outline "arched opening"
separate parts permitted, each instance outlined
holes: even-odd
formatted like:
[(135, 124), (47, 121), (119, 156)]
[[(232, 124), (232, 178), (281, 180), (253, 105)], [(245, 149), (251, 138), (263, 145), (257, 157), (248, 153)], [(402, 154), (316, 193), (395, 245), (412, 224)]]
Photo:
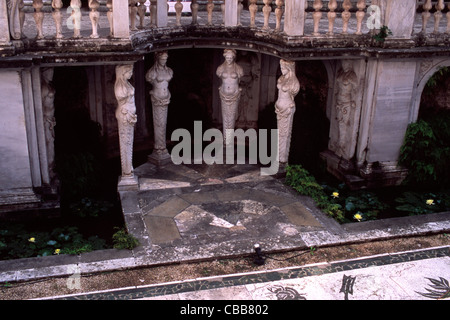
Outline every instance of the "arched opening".
[(405, 135), (405, 140), (401, 150), (399, 163), (408, 168), (407, 184), (412, 186), (421, 190), (429, 190), (433, 189), (437, 190), (450, 187), (450, 171), (448, 167), (450, 159), (450, 67), (444, 64), (439, 64), (432, 67), (419, 84), (419, 88), (423, 89), (420, 96), (420, 102), (418, 110), (416, 110), (417, 117), (409, 125)]
[(296, 107), (296, 111), (294, 115), (289, 163), (293, 164), (300, 164), (312, 173), (317, 174), (322, 171), (321, 163), (319, 153), (327, 149), (329, 134), (330, 123), (326, 113), (328, 92), (328, 77), (327, 72), (322, 61), (297, 61), (297, 76), (301, 85), (300, 93), (295, 97)]
[(433, 114), (445, 111), (446, 110), (450, 110), (450, 66), (440, 66), (434, 74), (429, 77), (423, 89), (421, 96), (418, 117), (418, 119), (426, 118)]
[[(61, 216), (68, 225), (75, 224), (88, 234), (95, 234), (110, 240), (113, 232), (113, 227), (119, 227), (123, 225), (123, 219), (117, 195), (117, 177), (120, 173), (120, 158), (107, 156), (107, 145), (108, 139), (102, 133), (102, 127), (98, 120), (92, 118), (89, 92), (93, 84), (89, 82), (89, 67), (81, 66), (55, 68), (52, 83), (55, 94), (54, 104), (55, 116), (54, 139), (55, 151), (55, 170), (59, 185), (59, 192), (61, 207)], [(79, 223), (91, 217), (90, 223)], [(107, 212), (103, 216), (101, 212)]]

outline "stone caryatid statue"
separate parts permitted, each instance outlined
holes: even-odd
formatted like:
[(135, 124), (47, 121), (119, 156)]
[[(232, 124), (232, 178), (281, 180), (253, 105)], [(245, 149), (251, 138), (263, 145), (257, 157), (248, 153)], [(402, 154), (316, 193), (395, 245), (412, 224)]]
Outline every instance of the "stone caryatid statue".
[(336, 82), (337, 86), (335, 94), (336, 101), (335, 108), (335, 131), (330, 142), (330, 147), (335, 154), (348, 160), (353, 156), (351, 153), (349, 146), (352, 145), (352, 116), (356, 107), (356, 97), (358, 82), (357, 76), (353, 69), (351, 61), (347, 60), (342, 60), (342, 69), (338, 71)]
[(152, 86), (150, 93), (152, 105), (154, 133), (154, 146), (152, 154), (149, 157), (149, 161), (158, 165), (162, 165), (170, 160), (170, 156), (166, 147), (166, 132), (167, 122), (168, 106), (170, 102), (171, 95), (169, 89), (169, 83), (173, 76), (173, 70), (166, 65), (168, 59), (168, 55), (167, 51), (163, 51), (155, 53), (155, 63), (148, 71), (146, 75), (146, 79)]
[(56, 176), (54, 170), (54, 162), (55, 158), (54, 145), (55, 134), (54, 129), (56, 122), (54, 114), (55, 112), (54, 104), (55, 94), (55, 90), (51, 82), (52, 82), (54, 73), (54, 68), (43, 68), (41, 75), (41, 90), (42, 102), (45, 140), (46, 144), (47, 158), (48, 168), (50, 183), (54, 182)]
[(288, 162), (290, 145), (293, 119), (296, 108), (294, 100), (300, 89), (300, 84), (296, 76), (295, 68), (296, 68), (295, 62), (281, 59), (280, 64), (282, 74), (277, 81), (278, 94), (278, 98), (275, 104), (275, 110), (277, 117), (278, 139), (278, 147), (280, 167), (284, 168)]
[(129, 81), (133, 73), (133, 65), (129, 64), (125, 65), (120, 65), (116, 66), (116, 79), (114, 87), (115, 96), (117, 100), (118, 104), (115, 114), (118, 124), (120, 151), (121, 164), (122, 174), (119, 181), (119, 187), (124, 186), (137, 186), (137, 180), (134, 175), (132, 161), (133, 150), (134, 128), (137, 121), (135, 101), (135, 90)]
[(223, 54), (225, 61), (217, 68), (216, 73), (218, 77), (223, 81), (219, 89), (219, 93), (221, 101), (221, 107), (223, 126), (223, 130), (224, 142), (226, 145), (232, 142), (230, 137), (231, 133), (229, 130), (234, 130), (236, 121), (238, 114), (238, 108), (242, 89), (240, 88), (239, 83), (244, 74), (243, 68), (235, 62), (236, 56), (236, 51), (233, 49), (225, 49)]

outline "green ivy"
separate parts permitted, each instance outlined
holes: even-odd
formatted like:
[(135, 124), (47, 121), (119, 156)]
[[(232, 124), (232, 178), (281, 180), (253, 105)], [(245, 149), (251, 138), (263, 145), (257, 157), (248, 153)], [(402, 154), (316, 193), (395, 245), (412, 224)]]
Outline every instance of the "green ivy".
[(450, 169), (448, 165), (450, 162), (450, 112), (441, 112), (425, 119), (421, 119), (416, 122), (409, 125), (406, 132), (403, 144), (400, 151), (399, 164), (408, 168), (409, 172), (406, 182), (410, 184), (420, 184), (426, 187), (448, 186), (450, 183)]
[(372, 36), (374, 37), (372, 37), (376, 42), (383, 43), (384, 43), (386, 39), (389, 35), (392, 35), (392, 31), (386, 26), (382, 26), (380, 29), (379, 33)]

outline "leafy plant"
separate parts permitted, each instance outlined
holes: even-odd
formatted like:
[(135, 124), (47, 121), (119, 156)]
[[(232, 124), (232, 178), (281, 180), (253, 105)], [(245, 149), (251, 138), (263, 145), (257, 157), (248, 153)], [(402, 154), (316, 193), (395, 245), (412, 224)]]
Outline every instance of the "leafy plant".
[[(438, 84), (442, 82), (446, 76), (448, 76), (450, 69), (450, 68), (445, 66), (441, 68), (430, 77), (426, 84), (426, 87), (429, 88), (435, 88)], [(425, 91), (423, 92), (427, 92), (429, 91)]]
[(139, 245), (139, 241), (134, 236), (130, 234), (124, 229), (118, 229), (118, 231), (117, 232), (113, 234), (112, 239), (113, 237), (113, 247), (117, 249), (127, 249), (131, 250)]
[(286, 178), (285, 183), (301, 194), (310, 197), (315, 201), (317, 206), (327, 214), (334, 218), (339, 222), (344, 222), (345, 219), (343, 213), (341, 204), (333, 203), (322, 187), (310, 173), (300, 165), (288, 165), (286, 169)]
[(431, 298), (434, 299), (442, 299), (449, 298), (450, 296), (450, 286), (449, 281), (444, 278), (440, 277), (439, 280), (430, 278), (426, 278), (431, 282), (430, 288), (431, 286), (431, 289), (425, 288), (428, 292), (427, 293), (423, 293), (417, 292), (419, 294), (425, 297)]
[(5, 224), (0, 227), (0, 242), (4, 244), (0, 249), (0, 256), (2, 260), (33, 257), (46, 256), (57, 254), (78, 254), (85, 252), (106, 248), (106, 241), (95, 236), (85, 239), (76, 227), (68, 227), (56, 228), (51, 231), (40, 231), (38, 232), (27, 230), (23, 224)]
[(404, 142), (400, 151), (399, 164), (405, 166), (409, 171), (406, 182), (410, 184), (419, 184), (427, 186), (446, 186), (450, 184), (450, 169), (448, 165), (450, 161), (450, 112), (443, 112), (430, 116), (427, 120), (421, 119), (416, 122), (409, 125), (406, 132)]
[(353, 216), (357, 214), (361, 215), (362, 221), (367, 220), (373, 220), (377, 218), (379, 212), (386, 210), (388, 206), (380, 201), (374, 193), (365, 191), (359, 191), (353, 193), (345, 198), (345, 204), (344, 208), (347, 216)]
[(392, 35), (392, 31), (386, 26), (382, 26), (380, 29), (379, 33), (375, 34), (372, 38), (377, 42), (382, 43), (384, 43), (386, 39), (389, 35)]
[(434, 193), (423, 193), (413, 192), (404, 192), (401, 197), (396, 198), (395, 200), (399, 205), (396, 206), (396, 210), (407, 212), (410, 215), (419, 215), (437, 212), (442, 212), (448, 210), (450, 205), (450, 194), (446, 192)]

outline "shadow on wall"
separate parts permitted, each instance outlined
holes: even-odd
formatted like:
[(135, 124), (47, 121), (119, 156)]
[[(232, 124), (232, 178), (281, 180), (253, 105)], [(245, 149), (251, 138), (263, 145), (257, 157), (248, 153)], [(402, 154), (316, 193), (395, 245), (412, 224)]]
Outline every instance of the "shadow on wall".
[(326, 115), (326, 109), (328, 89), (328, 79), (326, 69), (321, 61), (299, 61), (297, 64), (297, 76), (301, 85), (300, 93), (295, 97), (296, 105), (296, 110), (294, 117), (289, 163), (294, 164), (301, 164), (312, 173), (316, 173), (320, 169), (318, 166), (320, 162), (319, 153), (327, 149), (328, 145), (330, 123)]

